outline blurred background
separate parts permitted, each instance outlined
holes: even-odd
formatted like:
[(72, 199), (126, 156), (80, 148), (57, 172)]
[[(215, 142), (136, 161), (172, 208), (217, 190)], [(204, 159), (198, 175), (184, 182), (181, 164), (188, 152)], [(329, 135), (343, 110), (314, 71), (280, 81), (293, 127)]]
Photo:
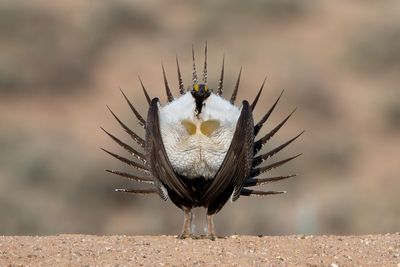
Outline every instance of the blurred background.
[[(105, 172), (106, 168), (129, 170), (121, 163), (101, 151), (100, 146), (126, 156), (128, 155), (100, 130), (101, 125), (125, 141), (133, 144), (106, 109), (106, 103), (132, 128), (143, 134), (119, 92), (120, 86), (145, 116), (147, 112), (147, 105), (140, 88), (137, 76), (141, 77), (152, 96), (160, 96), (165, 103), (161, 67), (163, 60), (170, 84), (178, 95), (175, 62), (175, 55), (179, 56), (185, 84), (189, 85), (191, 77), (191, 44), (196, 48), (199, 66), (202, 62), (204, 41), (209, 41), (209, 86), (216, 88), (223, 53), (226, 57), (225, 80), (226, 96), (232, 91), (240, 65), (243, 69), (239, 99), (253, 99), (266, 74), (267, 84), (255, 114), (256, 121), (269, 108), (283, 88), (285, 94), (263, 132), (275, 125), (296, 106), (298, 111), (264, 149), (272, 148), (305, 129), (306, 133), (296, 142), (274, 157), (271, 162), (302, 152), (303, 156), (270, 174), (298, 173), (298, 177), (263, 188), (287, 190), (289, 194), (262, 198), (241, 197), (236, 203), (228, 203), (216, 217), (217, 233), (223, 235), (234, 234), (353, 234), (394, 232), (400, 230), (400, 2), (396, 0), (374, 1), (309, 1), (305, 0), (195, 1), (88, 1), (2, 0), (0, 7), (0, 234), (9, 235), (75, 233), (98, 234), (178, 234), (183, 218), (182, 212), (169, 202), (164, 202), (157, 196), (133, 196), (114, 192), (114, 188), (135, 187), (134, 183)], [(199, 209), (196, 223), (200, 232), (203, 228), (204, 211)]]

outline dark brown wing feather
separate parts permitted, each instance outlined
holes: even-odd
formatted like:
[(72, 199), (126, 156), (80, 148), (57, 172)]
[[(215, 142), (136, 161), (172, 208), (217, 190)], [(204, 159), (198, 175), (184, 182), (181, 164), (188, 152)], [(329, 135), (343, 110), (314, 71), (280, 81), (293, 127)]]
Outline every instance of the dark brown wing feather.
[(158, 98), (154, 98), (151, 102), (147, 117), (146, 132), (146, 152), (149, 158), (150, 162), (152, 175), (157, 178), (154, 183), (158, 187), (160, 196), (164, 193), (162, 189), (164, 187), (169, 191), (171, 190), (182, 198), (192, 202), (193, 200), (185, 185), (175, 173), (167, 156), (162, 140), (159, 122), (158, 105)]
[[(226, 193), (225, 191), (231, 187), (231, 191), (229, 197), (233, 190), (233, 200), (236, 200), (240, 195), (241, 190), (243, 187), (244, 181), (250, 173), (251, 167), (252, 166), (254, 133), (253, 130), (254, 125), (251, 107), (247, 101), (243, 101), (242, 111), (238, 120), (233, 138), (224, 160), (213, 181), (200, 200), (199, 203), (208, 203)], [(220, 204), (225, 204), (225, 202)]]

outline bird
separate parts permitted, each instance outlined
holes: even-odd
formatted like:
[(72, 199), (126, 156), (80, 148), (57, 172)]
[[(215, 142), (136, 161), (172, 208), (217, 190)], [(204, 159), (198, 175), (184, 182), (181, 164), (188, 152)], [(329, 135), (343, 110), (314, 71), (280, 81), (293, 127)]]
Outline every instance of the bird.
[(265, 84), (265, 78), (253, 101), (243, 100), (239, 106), (236, 102), (242, 70), (240, 69), (231, 98), (223, 97), (224, 87), (224, 77), (225, 55), (223, 57), (217, 88), (212, 90), (207, 84), (207, 42), (204, 49), (204, 65), (201, 81), (197, 73), (194, 47), (192, 45), (192, 85), (185, 88), (182, 77), (178, 57), (176, 57), (177, 77), (180, 96), (175, 97), (172, 93), (162, 63), (162, 72), (167, 99), (166, 104), (161, 104), (158, 97), (151, 98), (140, 77), (139, 81), (149, 107), (146, 120), (140, 113), (121, 89), (122, 96), (145, 132), (144, 138), (132, 130), (107, 106), (108, 110), (118, 123), (140, 148), (141, 151), (122, 141), (105, 129), (100, 127), (109, 137), (130, 154), (134, 159), (124, 157), (105, 149), (101, 148), (106, 153), (128, 165), (140, 175), (117, 170), (105, 169), (111, 173), (149, 186), (138, 189), (116, 189), (116, 191), (133, 194), (157, 194), (165, 201), (169, 200), (184, 212), (184, 220), (181, 233), (177, 237), (181, 239), (195, 237), (192, 231), (193, 208), (202, 207), (206, 208), (207, 228), (206, 238), (213, 240), (217, 238), (214, 225), (214, 217), (229, 200), (235, 201), (241, 196), (261, 196), (283, 194), (287, 191), (266, 191), (254, 189), (254, 187), (294, 177), (296, 174), (265, 177), (258, 177), (300, 156), (299, 154), (268, 164), (262, 164), (293, 142), (305, 132), (302, 131), (287, 141), (263, 154), (259, 153), (263, 146), (275, 135), (294, 113), (296, 108), (278, 124), (257, 140), (260, 131), (281, 99), (283, 90), (273, 104), (256, 124), (252, 116)]

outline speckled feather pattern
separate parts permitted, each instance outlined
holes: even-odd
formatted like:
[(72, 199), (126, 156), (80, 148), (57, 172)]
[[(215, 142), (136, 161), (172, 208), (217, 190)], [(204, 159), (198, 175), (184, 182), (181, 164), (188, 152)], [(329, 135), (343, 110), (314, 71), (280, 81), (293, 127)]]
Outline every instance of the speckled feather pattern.
[[(195, 111), (195, 102), (193, 97), (189, 91), (187, 93), (169, 103), (159, 108), (160, 124), (160, 128), (164, 146), (169, 159), (175, 172), (190, 179), (198, 177), (213, 178), (221, 165), (225, 157), (231, 143), (234, 133), (237, 121), (240, 114), (240, 109), (221, 97), (213, 93), (204, 101), (204, 105), (201, 113), (197, 117)], [(203, 134), (199, 129), (194, 134), (190, 134), (183, 125), (181, 121), (188, 121), (198, 126), (209, 120), (214, 120), (219, 122), (219, 127), (212, 132), (209, 136)]]

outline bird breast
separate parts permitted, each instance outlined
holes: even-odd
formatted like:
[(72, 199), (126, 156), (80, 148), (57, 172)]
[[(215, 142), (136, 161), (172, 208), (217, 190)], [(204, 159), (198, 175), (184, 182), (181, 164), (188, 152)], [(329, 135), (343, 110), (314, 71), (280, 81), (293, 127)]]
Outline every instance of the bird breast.
[(212, 94), (204, 101), (204, 105), (201, 113), (196, 116), (195, 110), (196, 106), (193, 96), (189, 92), (163, 107), (160, 107), (160, 124), (162, 140), (167, 154), (173, 168), (177, 173), (188, 178), (196, 178), (200, 177), (213, 178), (221, 165), (225, 157), (231, 143), (240, 111), (238, 108), (219, 96)]

